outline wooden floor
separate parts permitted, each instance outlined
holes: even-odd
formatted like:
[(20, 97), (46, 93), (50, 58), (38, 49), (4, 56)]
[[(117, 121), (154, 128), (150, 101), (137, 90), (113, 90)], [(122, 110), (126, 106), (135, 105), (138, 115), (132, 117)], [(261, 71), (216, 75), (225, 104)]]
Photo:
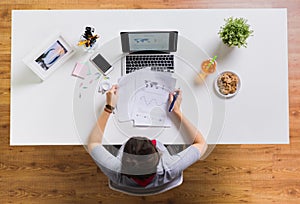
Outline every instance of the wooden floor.
[[(0, 0), (0, 7), (0, 158), (0, 203), (123, 203), (248, 203), (300, 203), (300, 39), (300, 3), (296, 0), (277, 1), (273, 0), (250, 0), (246, 1), (240, 0), (148, 0), (83, 0), (81, 4), (76, 0)], [(14, 147), (9, 146), (10, 112), (10, 64), (11, 48), (10, 44), (11, 36), (11, 9), (124, 9), (133, 8), (137, 9), (146, 8), (283, 8), (288, 8), (289, 64), (290, 145), (218, 145), (210, 156), (204, 161), (200, 161), (185, 171), (184, 183), (176, 189), (160, 195), (147, 197), (137, 197), (129, 196), (109, 190), (106, 177), (100, 172), (83, 147), (79, 146), (48, 146)]]

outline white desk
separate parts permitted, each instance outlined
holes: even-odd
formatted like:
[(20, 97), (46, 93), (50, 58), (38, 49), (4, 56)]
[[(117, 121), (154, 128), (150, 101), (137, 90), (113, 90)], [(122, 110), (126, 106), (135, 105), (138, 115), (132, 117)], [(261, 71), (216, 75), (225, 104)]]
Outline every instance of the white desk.
[[(206, 54), (189, 40), (179, 35), (178, 42), (178, 48), (175, 54), (175, 72), (172, 76), (177, 79), (176, 86), (182, 90), (184, 99), (181, 106), (182, 110), (194, 125), (200, 129), (210, 144), (215, 144), (219, 141), (225, 118), (225, 100), (217, 96), (214, 92), (213, 86), (209, 86), (209, 84), (204, 83), (200, 85), (193, 82), (200, 68), (196, 68), (190, 63), (199, 64), (208, 58)], [(98, 87), (102, 80), (97, 83), (93, 83), (97, 75), (98, 71), (91, 66), (91, 70), (84, 80), (78, 78), (74, 88), (73, 105), (74, 119), (79, 138), (82, 142), (87, 141), (87, 137), (91, 131), (98, 117), (100, 111), (99, 108), (103, 108), (105, 104), (105, 96), (98, 93)], [(118, 110), (116, 114), (112, 115), (109, 120), (103, 142), (107, 144), (117, 144), (124, 142), (134, 135), (146, 136), (152, 139), (157, 139), (166, 144), (182, 144), (190, 143), (184, 133), (180, 128), (180, 125), (174, 119), (170, 128), (146, 127), (134, 127), (132, 121), (128, 122), (119, 122), (118, 117)], [(103, 45), (99, 50), (103, 56), (110, 56), (109, 61), (113, 64), (114, 70), (109, 74), (111, 81), (116, 82), (121, 76), (121, 59), (124, 55), (120, 49), (120, 38), (118, 37)], [(218, 73), (214, 73), (215, 77)], [(130, 95), (135, 93), (127, 93)]]
[[(221, 144), (264, 144), (289, 143), (288, 82), (287, 39), (287, 28), (286, 9), (225, 9), (223, 10), (133, 10), (61, 11), (13, 11), (12, 28), (11, 107), (11, 145), (47, 145), (70, 144), (81, 144), (74, 121), (73, 107), (75, 90), (77, 78), (70, 76), (76, 61), (85, 60), (77, 54), (43, 83), (39, 83), (38, 77), (22, 63), (22, 58), (35, 46), (33, 42), (39, 43), (44, 41), (44, 36), (49, 36), (54, 30), (59, 31), (71, 42), (75, 44), (86, 25), (93, 25), (100, 36), (100, 49), (109, 60), (115, 60), (114, 54), (104, 48), (118, 36), (120, 31), (131, 30), (178, 30), (181, 36), (207, 51), (210, 56), (218, 54), (218, 71), (227, 70), (234, 70), (240, 75), (242, 82), (242, 87), (237, 96), (226, 101), (226, 115), (225, 122), (216, 126), (224, 125), (222, 136), (219, 141), (211, 141)], [(228, 49), (222, 45), (217, 34), (220, 26), (224, 24), (223, 19), (230, 16), (247, 18), (255, 35), (249, 39), (247, 49)], [(197, 123), (202, 123), (202, 131), (207, 135), (216, 124), (203, 118), (200, 111)], [(191, 66), (190, 70), (196, 70), (200, 66), (196, 55), (187, 57), (187, 65)], [(207, 77), (208, 90), (210, 90), (214, 77)], [(183, 102), (183, 107), (188, 113), (193, 111), (189, 107), (187, 102)], [(203, 115), (210, 115), (209, 110), (204, 109)], [(210, 111), (218, 112), (217, 107)], [(219, 121), (224, 121), (221, 117)]]

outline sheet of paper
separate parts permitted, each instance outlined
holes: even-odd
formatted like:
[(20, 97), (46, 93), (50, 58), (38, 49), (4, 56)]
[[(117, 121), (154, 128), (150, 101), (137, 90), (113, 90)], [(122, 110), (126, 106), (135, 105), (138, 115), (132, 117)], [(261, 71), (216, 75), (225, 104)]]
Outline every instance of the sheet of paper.
[(135, 126), (164, 126), (169, 127), (171, 124), (169, 119), (167, 115), (168, 107), (168, 97), (169, 93), (168, 89), (165, 89), (161, 87), (149, 86), (142, 88), (136, 92), (133, 103), (132, 116)]
[(176, 79), (171, 77), (171, 73), (154, 72), (150, 70), (143, 70), (141, 71), (137, 71), (129, 75), (125, 76), (119, 80), (119, 99), (118, 105), (119, 121), (124, 121), (133, 120), (135, 126), (153, 126), (168, 127), (172, 124), (168, 116), (168, 101), (169, 93), (175, 89)]
[(133, 118), (135, 126), (157, 126), (170, 127), (171, 122), (167, 114), (168, 112), (168, 101), (169, 93), (173, 91), (175, 87), (176, 79), (171, 77), (170, 73), (155, 72), (148, 70), (144, 70), (146, 71), (139, 72), (139, 77), (136, 78), (136, 92), (134, 96), (133, 107), (131, 114), (131, 118)]
[(136, 87), (135, 80), (135, 79), (139, 73), (139, 72), (149, 70), (150, 72), (150, 68), (144, 68), (146, 69), (136, 71), (130, 74), (125, 75), (121, 77), (118, 81), (119, 91), (119, 99), (117, 104), (118, 116), (118, 120), (121, 122), (131, 121), (132, 120), (131, 115), (132, 106), (133, 104), (129, 102), (133, 99)]

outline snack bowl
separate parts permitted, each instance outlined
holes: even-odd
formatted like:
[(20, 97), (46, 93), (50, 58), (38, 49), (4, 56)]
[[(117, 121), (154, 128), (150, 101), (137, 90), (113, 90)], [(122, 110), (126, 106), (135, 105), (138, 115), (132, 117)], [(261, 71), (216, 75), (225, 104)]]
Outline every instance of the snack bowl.
[(234, 96), (239, 92), (241, 85), (241, 81), (239, 75), (232, 71), (224, 71), (219, 74), (218, 75), (214, 82), (214, 87), (217, 93), (222, 97), (226, 98), (230, 98)]

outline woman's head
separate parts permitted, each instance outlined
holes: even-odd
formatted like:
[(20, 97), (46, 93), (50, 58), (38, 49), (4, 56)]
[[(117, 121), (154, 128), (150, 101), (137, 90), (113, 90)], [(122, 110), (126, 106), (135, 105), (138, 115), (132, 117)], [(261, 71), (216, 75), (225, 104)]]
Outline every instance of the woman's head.
[(150, 176), (156, 173), (156, 169), (159, 162), (160, 157), (155, 145), (152, 144), (152, 141), (144, 137), (131, 137), (126, 143), (124, 147), (122, 159), (122, 173), (127, 176), (142, 179), (148, 178)]

